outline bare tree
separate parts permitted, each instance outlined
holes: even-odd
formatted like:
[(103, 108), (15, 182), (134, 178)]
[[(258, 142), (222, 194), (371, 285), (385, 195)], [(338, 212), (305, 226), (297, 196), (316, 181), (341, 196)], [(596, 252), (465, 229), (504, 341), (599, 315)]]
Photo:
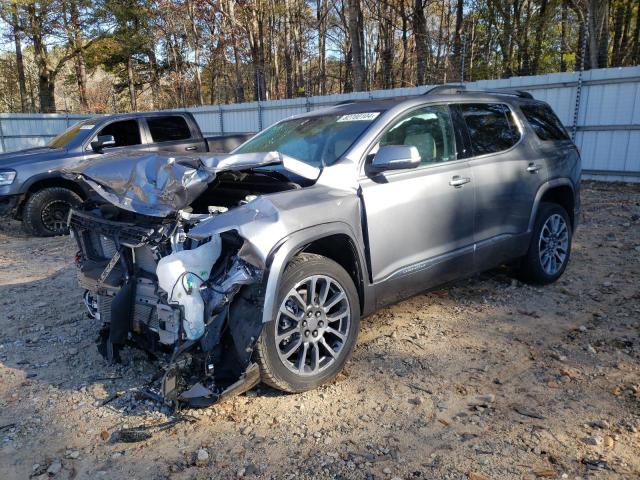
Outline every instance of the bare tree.
[(361, 17), (361, 8), (359, 0), (347, 0), (347, 10), (349, 35), (351, 43), (351, 65), (353, 72), (354, 91), (362, 91), (365, 87), (365, 73), (364, 56), (363, 41), (364, 35)]

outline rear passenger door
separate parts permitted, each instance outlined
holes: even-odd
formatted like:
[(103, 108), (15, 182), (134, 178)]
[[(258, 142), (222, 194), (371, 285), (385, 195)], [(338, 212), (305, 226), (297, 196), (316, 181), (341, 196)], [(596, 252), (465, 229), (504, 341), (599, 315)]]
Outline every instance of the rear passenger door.
[(187, 119), (182, 115), (169, 115), (165, 116), (153, 116), (145, 117), (149, 146), (149, 151), (166, 151), (179, 153), (192, 152), (202, 152), (206, 151), (204, 140), (200, 137), (198, 132), (194, 131)]
[(530, 163), (531, 153), (522, 139), (523, 135), (523, 126), (509, 106), (505, 103), (465, 103), (455, 105), (462, 123), (466, 126), (467, 139), (470, 146), (468, 161), (472, 171), (475, 184), (475, 200), (474, 237), (476, 245), (476, 269), (480, 270), (491, 267), (505, 260), (521, 255), (528, 244), (525, 238), (536, 192), (546, 178), (545, 170), (542, 165), (536, 164), (534, 169)]
[(581, 176), (575, 170), (580, 168), (578, 151), (561, 122), (549, 106), (540, 102), (534, 103), (524, 103), (520, 105), (520, 109), (535, 135), (531, 142), (535, 144), (536, 156), (535, 163), (546, 168), (548, 180), (556, 178), (570, 176), (574, 178)]

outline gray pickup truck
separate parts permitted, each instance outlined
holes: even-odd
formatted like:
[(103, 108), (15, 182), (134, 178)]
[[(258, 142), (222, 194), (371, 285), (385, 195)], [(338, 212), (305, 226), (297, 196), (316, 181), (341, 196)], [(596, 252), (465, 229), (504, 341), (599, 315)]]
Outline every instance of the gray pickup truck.
[(99, 195), (68, 216), (78, 248), (78, 276), (90, 314), (103, 323), (101, 349), (111, 361), (117, 361), (119, 351), (128, 345), (139, 347), (154, 355), (163, 374), (156, 391), (164, 402), (202, 407), (263, 382), (286, 392), (301, 392), (333, 380), (347, 361), (357, 338), (360, 318), (412, 294), (510, 262), (524, 281), (548, 285), (562, 275), (570, 259), (572, 234), (580, 218), (580, 154), (551, 108), (524, 92), (472, 92), (460, 87), (437, 87), (420, 97), (346, 103), (283, 120), (250, 139), (227, 156), (157, 154), (141, 159), (124, 154), (103, 164), (100, 159), (73, 173)]
[(193, 116), (187, 112), (146, 112), (97, 117), (78, 122), (44, 146), (0, 155), (0, 215), (7, 215), (22, 221), (27, 233), (38, 236), (53, 236), (67, 233), (66, 221), (70, 207), (77, 206), (90, 195), (85, 186), (63, 176), (61, 170), (72, 168), (80, 163), (102, 156), (106, 152), (113, 153), (126, 150), (141, 152), (167, 151), (176, 153), (195, 152), (225, 153), (234, 148), (252, 135), (248, 134), (224, 135), (213, 137), (204, 137)]

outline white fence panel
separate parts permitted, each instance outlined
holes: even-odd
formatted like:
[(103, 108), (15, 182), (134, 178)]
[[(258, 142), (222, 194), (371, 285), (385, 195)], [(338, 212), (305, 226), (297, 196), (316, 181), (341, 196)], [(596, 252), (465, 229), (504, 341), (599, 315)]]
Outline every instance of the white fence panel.
[[(584, 71), (582, 78), (582, 90), (576, 129), (576, 143), (581, 150), (585, 172), (619, 179), (640, 180), (640, 95), (640, 67), (628, 67)], [(324, 108), (342, 101), (417, 95), (423, 94), (431, 86), (422, 86), (385, 90), (237, 104), (189, 108), (206, 136), (234, 133), (256, 132), (290, 116)], [(578, 71), (543, 75), (479, 81), (466, 84), (468, 89), (518, 89), (530, 92), (534, 97), (550, 104), (568, 130), (573, 129), (579, 76)], [(89, 116), (56, 114), (0, 114), (0, 152), (7, 152), (42, 145), (74, 123)]]

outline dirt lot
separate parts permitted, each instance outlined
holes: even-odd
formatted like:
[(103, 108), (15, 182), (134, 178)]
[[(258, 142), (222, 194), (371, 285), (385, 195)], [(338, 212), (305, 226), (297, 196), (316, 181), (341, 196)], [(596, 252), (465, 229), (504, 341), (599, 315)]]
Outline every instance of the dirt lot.
[(209, 409), (188, 412), (181, 422), (156, 432), (146, 441), (130, 443), (115, 442), (118, 429), (171, 421), (170, 413), (138, 395), (134, 389), (148, 381), (156, 370), (143, 353), (127, 349), (122, 366), (108, 367), (94, 345), (99, 325), (85, 316), (72, 262), (76, 250), (70, 238), (26, 239), (15, 222), (0, 224), (0, 479), (37, 477), (114, 479), (127, 478), (389, 478), (640, 478), (640, 186), (588, 183), (583, 190), (584, 216), (574, 242), (573, 258), (563, 279), (550, 287), (535, 288), (518, 283), (504, 271), (495, 271), (400, 303), (364, 320), (356, 351), (344, 374), (333, 384), (301, 395), (285, 395), (264, 387)]

